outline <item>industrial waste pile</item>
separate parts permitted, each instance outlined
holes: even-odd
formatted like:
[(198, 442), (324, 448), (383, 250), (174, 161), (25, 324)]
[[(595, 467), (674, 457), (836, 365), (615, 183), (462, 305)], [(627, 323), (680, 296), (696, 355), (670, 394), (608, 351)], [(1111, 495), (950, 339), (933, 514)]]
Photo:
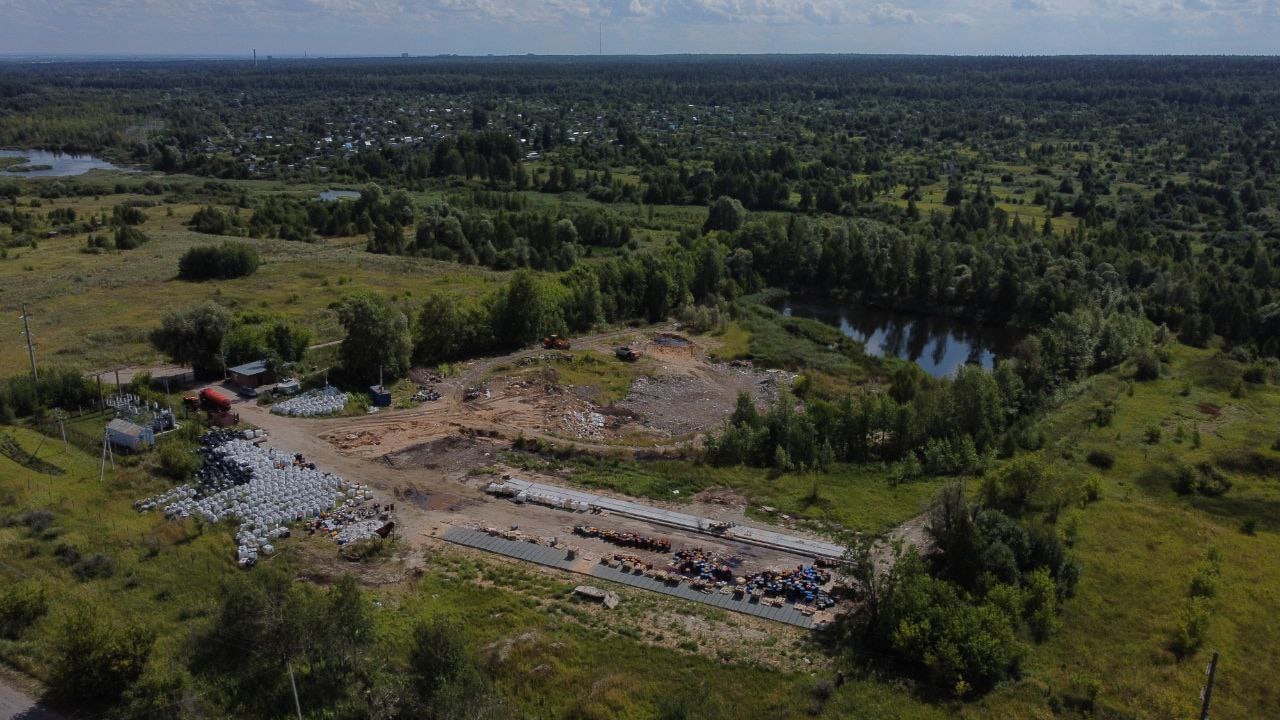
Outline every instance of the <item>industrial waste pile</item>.
[(793, 602), (811, 604), (821, 611), (835, 605), (834, 601), (827, 592), (822, 589), (831, 579), (830, 574), (820, 569), (810, 566), (799, 566), (793, 570), (785, 572), (770, 570), (754, 574), (746, 577), (745, 588), (748, 593), (770, 597), (781, 597)]
[[(366, 486), (350, 484), (338, 476), (318, 470), (300, 455), (262, 447), (250, 441), (249, 431), (212, 430), (202, 437), (200, 450), (203, 460), (194, 484), (178, 486), (164, 493), (134, 503), (139, 511), (161, 510), (169, 520), (196, 517), (210, 523), (232, 520), (240, 522), (236, 535), (240, 566), (251, 566), (260, 556), (274, 553), (273, 540), (290, 535), (289, 523), (324, 517), (327, 529), (335, 531), (335, 538), (347, 543), (373, 536), (377, 529), (370, 520), (370, 514), (359, 510), (373, 496)], [(359, 530), (343, 531), (346, 524), (359, 525)]]
[(734, 569), (742, 563), (741, 559), (737, 557), (726, 557), (699, 549), (682, 549), (675, 553), (670, 564), (672, 571), (682, 575), (707, 581), (730, 582), (734, 580)]
[(671, 551), (671, 543), (668, 539), (654, 537), (632, 532), (618, 531), (586, 525), (579, 525), (574, 527), (573, 532), (581, 537), (599, 538), (607, 542), (625, 547), (632, 547), (653, 552), (666, 553)]
[(697, 549), (682, 549), (675, 553), (669, 567), (672, 572), (690, 578), (694, 584), (706, 587), (732, 587), (735, 596), (749, 595), (756, 600), (764, 598), (775, 599), (778, 605), (785, 601), (824, 610), (835, 605), (835, 601), (824, 588), (831, 580), (831, 574), (814, 566), (798, 566), (791, 570), (767, 570), (743, 576), (736, 575), (735, 570), (742, 562), (737, 556), (727, 557)]
[(296, 417), (317, 417), (335, 414), (340, 412), (345, 408), (350, 394), (340, 391), (337, 387), (327, 386), (320, 389), (308, 391), (294, 398), (274, 404), (271, 408), (271, 412), (275, 414)]

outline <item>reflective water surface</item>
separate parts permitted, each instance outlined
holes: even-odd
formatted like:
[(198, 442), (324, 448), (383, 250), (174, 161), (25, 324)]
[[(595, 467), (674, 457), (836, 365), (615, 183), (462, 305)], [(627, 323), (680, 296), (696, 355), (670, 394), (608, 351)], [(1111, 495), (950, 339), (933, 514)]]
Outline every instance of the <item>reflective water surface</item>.
[(787, 316), (812, 318), (839, 327), (844, 335), (863, 342), (867, 353), (879, 357), (895, 357), (913, 361), (930, 374), (936, 376), (949, 375), (962, 364), (975, 363), (987, 368), (992, 367), (997, 357), (1008, 356), (1022, 336), (1016, 329), (975, 324), (951, 319), (891, 311), (859, 305), (852, 306), (811, 299), (786, 298), (779, 309)]
[[(4, 171), (0, 171), (0, 177), (10, 178), (63, 177), (80, 175), (94, 169), (113, 170), (125, 170), (100, 158), (90, 155), (76, 155), (40, 150), (0, 150), (0, 157), (22, 157), (27, 159), (27, 164), (16, 166), (8, 166)], [(39, 168), (25, 171), (19, 169), (33, 166)]]

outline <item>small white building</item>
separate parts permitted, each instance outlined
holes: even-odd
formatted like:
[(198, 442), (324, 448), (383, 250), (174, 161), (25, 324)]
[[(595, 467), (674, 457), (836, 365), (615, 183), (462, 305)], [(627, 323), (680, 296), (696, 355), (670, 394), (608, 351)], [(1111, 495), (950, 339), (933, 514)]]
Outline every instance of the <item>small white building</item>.
[(144, 426), (122, 419), (114, 419), (106, 425), (107, 439), (112, 445), (127, 450), (136, 452), (144, 450), (154, 445), (154, 433), (152, 428)]

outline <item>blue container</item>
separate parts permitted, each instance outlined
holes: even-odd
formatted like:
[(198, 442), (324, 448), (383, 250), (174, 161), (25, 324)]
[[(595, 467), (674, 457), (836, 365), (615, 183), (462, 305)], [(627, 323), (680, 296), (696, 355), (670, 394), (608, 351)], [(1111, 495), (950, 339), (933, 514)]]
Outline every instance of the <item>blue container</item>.
[(392, 403), (392, 396), (389, 390), (380, 385), (370, 386), (371, 401), (373, 405), (379, 407), (390, 407)]

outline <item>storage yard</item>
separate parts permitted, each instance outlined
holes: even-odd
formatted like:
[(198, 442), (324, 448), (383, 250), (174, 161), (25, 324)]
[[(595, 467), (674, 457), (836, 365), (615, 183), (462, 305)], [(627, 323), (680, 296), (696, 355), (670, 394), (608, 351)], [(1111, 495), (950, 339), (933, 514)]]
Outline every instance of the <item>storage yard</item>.
[[(718, 426), (744, 391), (763, 407), (791, 377), (787, 373), (757, 371), (747, 363), (715, 363), (695, 344), (677, 333), (657, 333), (644, 340), (614, 335), (576, 339), (572, 349), (530, 350), (468, 364), (451, 378), (416, 370), (414, 402), (356, 417), (342, 413), (350, 396), (328, 386), (265, 405), (207, 390), (193, 399), (212, 413), (233, 415), (255, 430), (212, 430), (202, 438), (203, 465), (195, 482), (137, 502), (140, 511), (237, 523), (237, 561), (246, 568), (272, 555), (289, 535), (324, 536), (339, 545), (395, 534), (407, 549), (441, 544), (480, 550), (806, 628), (828, 620), (834, 611), (833, 587), (839, 580), (827, 571), (844, 554), (844, 546), (827, 539), (769, 527), (746, 517), (742, 499), (707, 496), (676, 503), (645, 501), (569, 487), (564, 479), (510, 466), (506, 454), (518, 436), (570, 444), (580, 452), (663, 451)], [(608, 358), (607, 351), (624, 341), (637, 352), (633, 361)], [(608, 379), (619, 380), (611, 395), (605, 386)]]

